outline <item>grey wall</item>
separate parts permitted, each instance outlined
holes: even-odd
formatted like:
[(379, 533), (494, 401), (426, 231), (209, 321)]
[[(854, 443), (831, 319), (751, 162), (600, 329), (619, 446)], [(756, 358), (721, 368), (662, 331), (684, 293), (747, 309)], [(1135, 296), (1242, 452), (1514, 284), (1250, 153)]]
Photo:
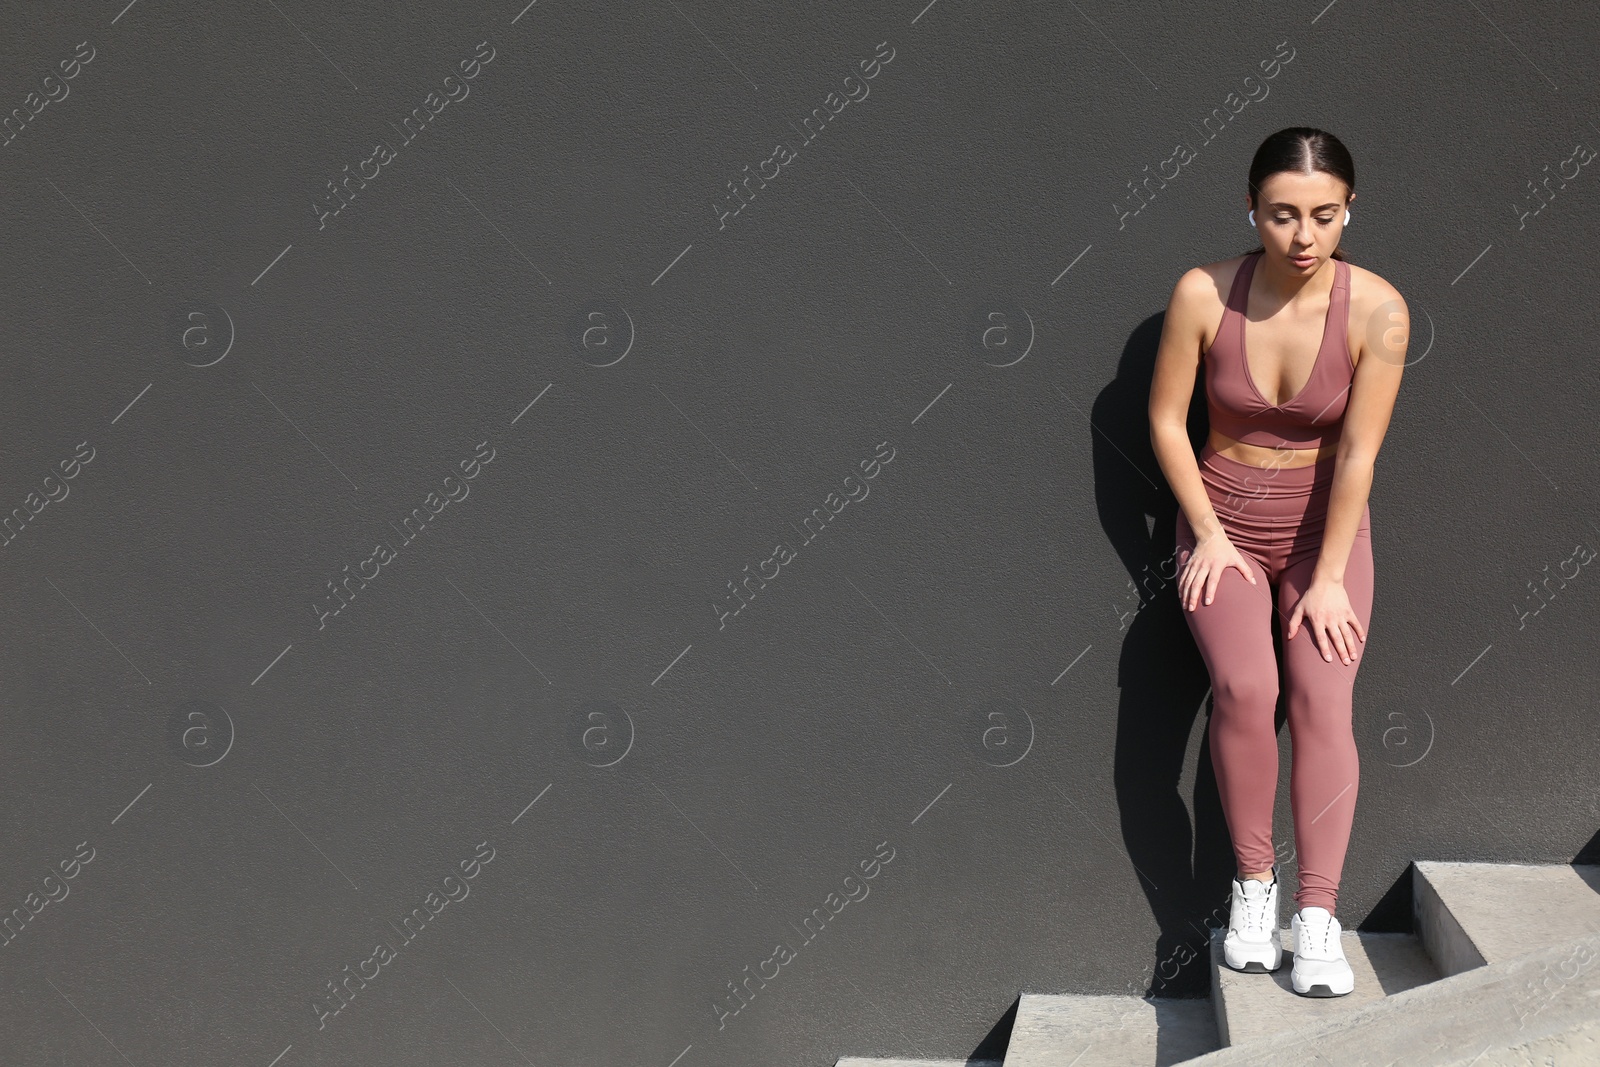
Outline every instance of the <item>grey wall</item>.
[[(1347, 926), (1402, 923), (1411, 858), (1570, 861), (1599, 826), (1594, 573), (1597, 509), (1596, 174), (1572, 159), (1600, 145), (1595, 11), (1577, 4), (962, 4), (414, 4), (6, 3), (0, 53), (4, 191), (0, 717), (0, 1051), (8, 1064), (829, 1065), (840, 1052), (955, 1056), (980, 1048), (1022, 991), (1203, 993), (1202, 931), (1225, 904), (1231, 857), (1205, 749), (1208, 682), (1169, 583), (1175, 504), (1148, 445), (1144, 409), (1162, 308), (1183, 270), (1254, 247), (1241, 196), (1252, 150), (1282, 125), (1323, 125), (1347, 140), (1361, 169), (1347, 251), (1407, 296), (1417, 336), (1371, 498), (1379, 586), (1355, 713), (1364, 776), (1340, 907)], [(1277, 831), (1286, 875), (1294, 873), (1286, 730)], [(400, 122), (432, 92), (457, 96), (403, 142)], [(764, 571), (767, 581), (736, 615), (729, 583)], [(337, 215), (328, 182), (368, 174)], [(741, 211), (726, 184), (762, 172)]]

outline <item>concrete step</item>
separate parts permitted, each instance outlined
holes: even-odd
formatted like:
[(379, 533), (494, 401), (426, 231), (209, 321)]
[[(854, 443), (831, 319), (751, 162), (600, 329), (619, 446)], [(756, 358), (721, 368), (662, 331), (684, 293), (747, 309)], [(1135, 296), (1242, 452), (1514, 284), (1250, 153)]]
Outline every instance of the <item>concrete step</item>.
[(1206, 999), (1145, 998), (1122, 995), (1060, 995), (1022, 994), (1003, 1067), (1161, 1067), (1182, 1062), (1219, 1047), (1213, 1013)]
[(1554, 1064), (1560, 1067), (1600, 1064), (1600, 932), (1553, 943), (1528, 954), (1491, 963), (1371, 1001), (1351, 1011), (1301, 1029), (1242, 1044), (1236, 1044), (1196, 1058), (1184, 1067), (1273, 1067), (1288, 1063), (1338, 1064), (1344, 1067), (1519, 1067)]
[(1600, 865), (1538, 865), (1420, 861), (1414, 863), (1413, 892), (1415, 929), (1443, 975), (1453, 975), (1485, 964), (1516, 957), (1536, 948), (1600, 930)]
[(1223, 944), (1227, 929), (1215, 929), (1211, 942), (1212, 998), (1220, 1047), (1246, 1044), (1288, 1031), (1339, 1019), (1374, 1001), (1443, 977), (1417, 936), (1411, 934), (1341, 931), (1341, 944), (1354, 976), (1354, 991), (1339, 997), (1306, 997), (1294, 992), (1291, 985), (1294, 943), (1290, 926), (1282, 929), (1283, 965), (1273, 973), (1237, 972), (1225, 964)]
[[(1022, 994), (1004, 1063), (983, 1067), (1144, 1067), (1184, 1063), (1199, 1067), (1264, 1067), (1268, 1064), (1314, 1062), (1366, 1067), (1477, 1067), (1600, 1064), (1600, 865), (1540, 865), (1419, 861), (1413, 864), (1415, 935), (1342, 931), (1342, 944), (1355, 976), (1355, 991), (1341, 998), (1299, 997), (1290, 986), (1293, 946), (1291, 929), (1284, 929), (1285, 963), (1274, 975), (1234, 972), (1222, 963), (1222, 929), (1212, 936), (1213, 996), (1207, 1000)], [(981, 1067), (978, 1061), (845, 1058), (837, 1067)]]

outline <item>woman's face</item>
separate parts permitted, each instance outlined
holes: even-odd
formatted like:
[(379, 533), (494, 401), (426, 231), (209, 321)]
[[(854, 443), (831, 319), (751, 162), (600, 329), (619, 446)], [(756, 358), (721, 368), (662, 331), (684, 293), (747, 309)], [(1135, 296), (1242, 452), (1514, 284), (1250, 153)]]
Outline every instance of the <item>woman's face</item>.
[(1267, 255), (1273, 258), (1285, 269), (1298, 273), (1311, 273), (1320, 267), (1337, 247), (1342, 233), (1347, 202), (1353, 200), (1342, 181), (1324, 172), (1309, 174), (1281, 172), (1269, 177), (1262, 185), (1254, 207), (1256, 227)]

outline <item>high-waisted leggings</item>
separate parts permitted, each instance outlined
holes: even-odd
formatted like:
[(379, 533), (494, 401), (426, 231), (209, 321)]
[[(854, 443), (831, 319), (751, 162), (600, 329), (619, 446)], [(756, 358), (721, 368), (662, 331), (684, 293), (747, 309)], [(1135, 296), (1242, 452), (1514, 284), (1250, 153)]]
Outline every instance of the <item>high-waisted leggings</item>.
[[(1224, 812), (1240, 872), (1267, 872), (1276, 860), (1272, 832), (1279, 768), (1275, 715), (1281, 685), (1271, 626), (1275, 612), (1283, 635), (1296, 604), (1308, 587), (1321, 550), (1335, 456), (1300, 467), (1261, 468), (1220, 455), (1207, 443), (1199, 455), (1200, 474), (1224, 533), (1252, 565), (1258, 585), (1251, 585), (1235, 567), (1225, 568), (1209, 605), (1202, 592), (1194, 611), (1182, 608), (1209, 672), (1214, 693), (1209, 745)], [(1294, 639), (1284, 641), (1283, 684), (1292, 748), (1290, 795), (1299, 874), (1296, 907), (1320, 906), (1334, 912), (1357, 799), (1359, 772), (1352, 722), (1354, 682), (1365, 645), (1358, 637), (1348, 666), (1334, 648), (1332, 661), (1325, 660), (1303, 618)], [(1363, 513), (1344, 571), (1343, 586), (1364, 629), (1370, 622), (1374, 584), (1369, 507)], [(1176, 521), (1179, 573), (1197, 541), (1181, 507)]]

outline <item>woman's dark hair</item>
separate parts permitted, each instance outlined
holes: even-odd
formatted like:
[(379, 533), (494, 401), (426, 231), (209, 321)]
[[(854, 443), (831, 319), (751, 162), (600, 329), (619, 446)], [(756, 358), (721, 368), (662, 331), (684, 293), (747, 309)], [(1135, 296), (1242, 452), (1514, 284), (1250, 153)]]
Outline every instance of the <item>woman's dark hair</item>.
[[(1355, 168), (1350, 152), (1333, 133), (1310, 127), (1288, 127), (1271, 134), (1259, 146), (1252, 160), (1248, 175), (1252, 205), (1259, 199), (1261, 186), (1269, 177), (1282, 172), (1309, 174), (1320, 172), (1329, 174), (1344, 183), (1347, 189), (1347, 197), (1355, 191)], [(1340, 245), (1332, 254), (1334, 259), (1348, 260)], [(1264, 252), (1264, 247), (1259, 246), (1251, 252)]]

